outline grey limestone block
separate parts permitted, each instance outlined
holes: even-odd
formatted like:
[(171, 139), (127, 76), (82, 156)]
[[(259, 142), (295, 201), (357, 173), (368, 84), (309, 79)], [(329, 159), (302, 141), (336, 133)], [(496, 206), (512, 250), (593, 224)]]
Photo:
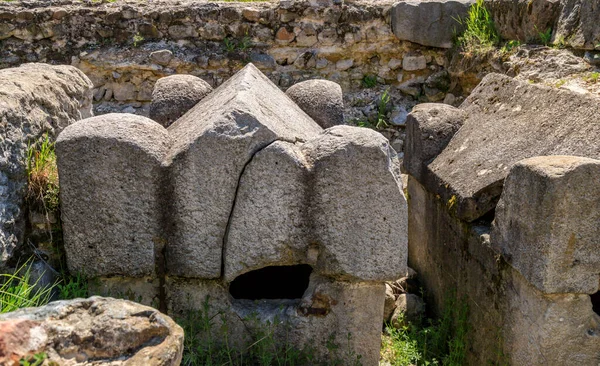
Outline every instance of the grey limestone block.
[(298, 106), (318, 123), (322, 128), (327, 128), (344, 123), (344, 107), (342, 90), (340, 85), (334, 82), (326, 80), (309, 80), (295, 84), (286, 90), (286, 95), (292, 99)]
[(155, 250), (159, 250), (163, 242), (161, 189), (164, 171), (162, 162), (168, 151), (170, 140), (166, 130), (159, 124), (145, 117), (126, 114), (108, 114), (83, 120), (69, 126), (59, 136), (56, 145), (61, 193), (61, 207), (65, 245), (69, 269), (91, 277), (111, 275), (125, 275), (137, 277), (155, 274)]
[(456, 213), (460, 219), (471, 222), (491, 211), (496, 205), (501, 194), (504, 181), (513, 165), (523, 159), (543, 155), (569, 155), (600, 159), (600, 124), (595, 122), (600, 102), (596, 97), (578, 94), (572, 91), (532, 84), (498, 74), (488, 74), (460, 107), (467, 117), (462, 125), (445, 148), (427, 167), (428, 179), (419, 181), (430, 191), (441, 195), (446, 202), (456, 200)]
[(369, 281), (381, 281), (398, 279), (407, 269), (407, 204), (403, 193), (397, 156), (385, 138), (377, 132), (363, 128), (347, 126), (337, 126), (326, 130), (323, 134), (303, 145), (302, 149), (312, 167), (311, 191), (312, 229), (319, 245), (317, 265), (322, 274), (343, 278), (351, 278)]
[(574, 293), (593, 294), (599, 290), (600, 278), (600, 160), (569, 156), (542, 156), (523, 160), (514, 165), (505, 181), (503, 193), (496, 209), (491, 241), (500, 251), (509, 263), (539, 290), (545, 293)]

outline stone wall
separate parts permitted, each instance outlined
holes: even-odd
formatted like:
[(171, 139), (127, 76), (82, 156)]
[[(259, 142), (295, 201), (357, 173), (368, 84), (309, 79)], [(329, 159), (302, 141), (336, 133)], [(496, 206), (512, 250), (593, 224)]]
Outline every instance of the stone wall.
[[(155, 81), (162, 76), (179, 73), (192, 74), (203, 78), (216, 87), (250, 61), (280, 87), (285, 88), (300, 80), (318, 77), (338, 82), (345, 90), (361, 87), (365, 75), (381, 83), (397, 85), (414, 78), (424, 81), (427, 76), (444, 69), (448, 62), (443, 49), (429, 48), (397, 39), (392, 32), (390, 24), (392, 1), (358, 1), (354, 2), (302, 1), (235, 3), (176, 2), (162, 1), (150, 4), (120, 0), (116, 2), (54, 2), (50, 5), (0, 3), (0, 62), (6, 67), (29, 61), (72, 64), (85, 72), (94, 83), (95, 102), (105, 101), (131, 109), (148, 105)], [(432, 92), (433, 100), (443, 99), (438, 92)]]

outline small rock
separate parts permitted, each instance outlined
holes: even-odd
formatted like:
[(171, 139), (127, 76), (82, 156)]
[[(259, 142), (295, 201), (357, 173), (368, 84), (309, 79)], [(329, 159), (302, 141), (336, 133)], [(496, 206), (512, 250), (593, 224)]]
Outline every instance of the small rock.
[(443, 101), (444, 104), (453, 105), (455, 105), (456, 101), (456, 97), (451, 93), (447, 93)]
[(402, 66), (402, 62), (404, 61), (394, 58), (393, 58), (388, 62), (388, 66), (391, 70), (395, 70)]
[(597, 52), (587, 51), (584, 56), (584, 60), (588, 63), (595, 66), (600, 66), (600, 52)]
[(282, 44), (287, 44), (291, 42), (295, 39), (295, 35), (293, 32), (289, 32), (285, 27), (281, 27), (276, 33), (275, 38), (277, 43)]
[(396, 309), (395, 309), (391, 319), (392, 326), (398, 329), (411, 323), (420, 322), (425, 313), (425, 303), (420, 297), (414, 294), (400, 294), (396, 300)]
[(173, 57), (173, 53), (169, 50), (163, 49), (165, 50), (161, 50), (153, 52), (150, 55), (151, 60), (156, 63), (160, 65), (165, 66), (170, 62)]
[(383, 319), (384, 322), (388, 322), (393, 314), (396, 307), (396, 295), (390, 285), (386, 283), (385, 285), (386, 287), (384, 306)]
[(344, 60), (339, 60), (336, 64), (336, 69), (342, 71), (343, 71), (347, 70), (353, 66), (354, 62), (354, 60), (352, 59), (342, 59)]
[(407, 82), (401, 83), (398, 87), (398, 88), (402, 93), (416, 97), (420, 96), (423, 92), (422, 85), (424, 81), (422, 77), (418, 77), (405, 81)]
[(406, 124), (406, 120), (408, 115), (408, 111), (402, 106), (396, 106), (392, 112), (391, 114), (390, 121), (391, 124), (397, 126), (403, 126)]
[(409, 71), (424, 70), (427, 66), (427, 64), (425, 56), (421, 55), (408, 55), (403, 58), (402, 62), (402, 66), (404, 70)]

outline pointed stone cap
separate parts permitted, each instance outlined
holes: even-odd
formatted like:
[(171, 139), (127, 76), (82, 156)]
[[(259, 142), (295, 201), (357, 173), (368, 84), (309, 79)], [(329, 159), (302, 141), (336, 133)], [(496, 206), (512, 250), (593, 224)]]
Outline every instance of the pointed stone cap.
[(314, 121), (252, 64), (248, 64), (168, 128), (174, 143), (169, 154), (170, 172), (170, 181), (173, 188), (172, 201), (179, 214), (171, 215), (174, 221), (171, 225), (173, 235), (169, 238), (167, 271), (180, 276), (208, 278), (216, 278), (221, 275), (222, 249), (230, 215), (235, 199), (239, 179), (245, 167), (256, 153), (275, 141), (301, 142), (306, 141), (322, 132), (322, 128)]

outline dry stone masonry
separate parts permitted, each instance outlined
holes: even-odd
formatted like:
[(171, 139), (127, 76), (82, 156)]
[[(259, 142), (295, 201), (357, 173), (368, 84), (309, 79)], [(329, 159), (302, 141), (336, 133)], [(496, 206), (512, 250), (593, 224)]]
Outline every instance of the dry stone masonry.
[(459, 108), (433, 104), (419, 105), (408, 117), (405, 169), (409, 172), (409, 265), (417, 271), (430, 295), (428, 301), (439, 311), (449, 294), (447, 289), (456, 289), (456, 295), (469, 305), (470, 343), (469, 364), (476, 364), (501, 361), (515, 365), (596, 365), (600, 356), (600, 240), (600, 195), (600, 124), (596, 123), (600, 99), (519, 81), (499, 74), (489, 74)]
[[(343, 340), (351, 333), (350, 354), (362, 354), (364, 364), (377, 365), (384, 297), (384, 281), (401, 277), (406, 272), (407, 230), (407, 207), (400, 178), (400, 165), (396, 154), (382, 135), (369, 129), (345, 126), (323, 129), (253, 65), (249, 64), (167, 128), (144, 117), (113, 113), (84, 120), (67, 127), (57, 139), (65, 245), (69, 269), (98, 279), (103, 290), (129, 291), (173, 314), (201, 308), (206, 300), (215, 311), (223, 311), (230, 320), (233, 338), (242, 339), (246, 331), (242, 320), (256, 313), (264, 321), (278, 316), (291, 326), (290, 338), (296, 346), (325, 345), (331, 335)], [(336, 121), (336, 110), (324, 110), (319, 118)], [(327, 348), (318, 346), (317, 357), (326, 359)]]

